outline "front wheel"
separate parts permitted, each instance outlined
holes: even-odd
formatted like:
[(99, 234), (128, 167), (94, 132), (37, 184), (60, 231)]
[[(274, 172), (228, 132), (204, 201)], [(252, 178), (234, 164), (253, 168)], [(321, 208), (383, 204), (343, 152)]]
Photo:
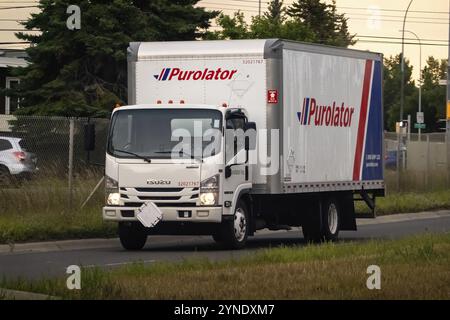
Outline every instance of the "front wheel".
[(119, 224), (119, 238), (122, 245), (124, 249), (129, 250), (141, 250), (145, 245), (147, 238), (147, 234), (144, 227), (139, 223), (131, 223), (123, 222)]
[(241, 249), (245, 247), (248, 236), (249, 226), (248, 211), (243, 201), (239, 201), (236, 206), (234, 215), (232, 220), (224, 222), (221, 229), (220, 238), (221, 242), (223, 242), (227, 248), (234, 249)]

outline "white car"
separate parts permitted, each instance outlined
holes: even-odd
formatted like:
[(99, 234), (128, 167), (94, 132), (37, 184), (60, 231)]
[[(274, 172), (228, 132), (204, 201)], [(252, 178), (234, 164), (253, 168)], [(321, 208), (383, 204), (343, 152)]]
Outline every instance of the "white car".
[(24, 140), (20, 138), (0, 136), (0, 186), (9, 184), (14, 180), (18, 178), (25, 178), (30, 177), (33, 173), (37, 171), (37, 160), (36, 155), (27, 151), (24, 145)]

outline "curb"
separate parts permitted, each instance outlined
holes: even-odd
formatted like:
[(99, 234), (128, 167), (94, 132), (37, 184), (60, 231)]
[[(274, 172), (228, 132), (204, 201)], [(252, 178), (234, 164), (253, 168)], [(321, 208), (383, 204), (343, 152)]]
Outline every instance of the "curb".
[[(91, 239), (69, 240), (25, 243), (0, 245), (0, 255), (7, 254), (13, 254), (36, 253), (80, 250), (99, 249), (99, 248), (108, 249), (116, 249), (120, 246), (118, 238), (113, 238), (109, 239)], [(440, 210), (438, 211), (430, 211), (415, 213), (405, 213), (379, 216), (375, 219), (357, 219), (357, 225), (359, 226), (383, 224), (409, 221), (450, 217), (450, 210)], [(161, 242), (166, 243), (181, 243), (194, 239), (192, 238), (205, 239), (205, 236), (193, 236), (188, 239), (184, 238), (167, 238), (167, 236), (155, 236), (152, 240), (156, 243)], [(257, 232), (256, 235), (261, 235), (272, 234), (277, 231), (271, 231), (264, 229)], [(292, 228), (292, 231), (301, 230), (300, 226), (299, 228)]]
[(0, 301), (1, 299), (8, 300), (16, 300), (20, 301), (31, 300), (37, 301), (50, 300), (61, 300), (61, 298), (56, 297), (43, 294), (21, 291), (12, 290), (0, 288)]

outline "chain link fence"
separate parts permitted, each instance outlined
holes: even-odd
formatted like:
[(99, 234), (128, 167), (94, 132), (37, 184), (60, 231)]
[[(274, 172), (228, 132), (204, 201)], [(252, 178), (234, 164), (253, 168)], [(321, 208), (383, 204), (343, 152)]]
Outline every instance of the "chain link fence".
[(398, 135), (395, 133), (387, 132), (385, 135), (385, 176), (388, 191), (420, 191), (450, 188), (450, 152), (448, 135), (445, 133), (431, 133), (423, 134), (409, 133)]
[[(109, 119), (101, 119), (0, 115), (0, 212), (23, 206), (27, 208), (57, 207), (61, 210), (78, 209), (84, 204), (103, 177), (106, 143)], [(417, 134), (404, 134), (399, 137), (396, 133), (386, 132), (384, 141), (385, 147), (385, 171), (387, 192), (408, 191), (419, 191), (446, 188), (450, 187), (449, 153), (448, 140), (445, 133)], [(84, 130), (87, 123), (95, 123), (96, 141), (95, 151), (85, 152), (84, 143), (85, 136)], [(92, 204), (99, 205), (104, 201), (102, 192), (97, 192)], [(4, 178), (8, 172), (10, 177)]]
[[(82, 204), (103, 176), (106, 141), (109, 120), (105, 119), (72, 118), (33, 116), (18, 116), (0, 115), (0, 210), (6, 210), (13, 205), (14, 200), (20, 203), (33, 193), (36, 198), (46, 199), (50, 204), (56, 201), (61, 208), (75, 209)], [(84, 143), (85, 137), (84, 132), (86, 123), (95, 124), (96, 140), (96, 148), (90, 152), (85, 151)], [(28, 199), (31, 204), (36, 204), (39, 199)], [(21, 192), (24, 198), (18, 197)]]

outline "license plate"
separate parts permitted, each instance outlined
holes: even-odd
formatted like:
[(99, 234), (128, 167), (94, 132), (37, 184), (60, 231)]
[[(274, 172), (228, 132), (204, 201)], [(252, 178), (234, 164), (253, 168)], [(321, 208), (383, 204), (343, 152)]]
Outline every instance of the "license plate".
[(146, 202), (138, 209), (137, 218), (145, 227), (150, 228), (151, 228), (157, 225), (162, 218), (162, 213), (160, 209), (152, 202)]

